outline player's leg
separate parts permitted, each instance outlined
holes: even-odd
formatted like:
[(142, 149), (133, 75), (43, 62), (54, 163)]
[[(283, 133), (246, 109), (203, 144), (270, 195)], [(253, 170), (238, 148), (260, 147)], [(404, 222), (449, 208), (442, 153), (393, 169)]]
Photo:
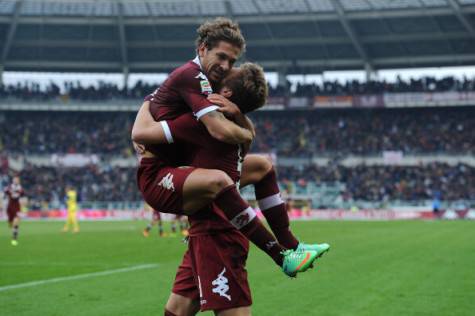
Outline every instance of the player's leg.
[(166, 236), (164, 234), (163, 226), (163, 223), (161, 219), (161, 218), (157, 220), (158, 229), (158, 233), (160, 237)]
[(179, 225), (181, 234), (184, 236), (188, 236), (188, 223), (187, 219), (183, 216), (180, 215), (178, 218)]
[(268, 254), (279, 266), (282, 266), (283, 260), (281, 253), (284, 249), (276, 240), (257, 217), (254, 211), (240, 195), (235, 185), (229, 176), (221, 170), (199, 169), (195, 169), (185, 180), (183, 188), (183, 200), (185, 213), (192, 214), (194, 209), (199, 209), (208, 205), (213, 202), (221, 209), (233, 225), (251, 241), (262, 250)]
[(280, 244), (289, 249), (297, 249), (298, 245), (298, 241), (291, 231), (289, 219), (285, 204), (281, 197), (277, 181), (276, 174), (271, 161), (266, 157), (260, 155), (250, 154), (245, 157), (243, 164), (243, 168), (241, 182), (241, 188), (252, 183), (255, 187), (255, 193), (258, 204), (272, 231), (275, 235)]
[(63, 226), (63, 230), (61, 231), (66, 232), (70, 231), (69, 230), (70, 225), (72, 229), (71, 213), (69, 209), (67, 209), (67, 215), (65, 225)]
[(250, 316), (251, 314), (251, 307), (249, 306), (245, 306), (247, 307), (241, 307), (235, 308), (219, 311), (214, 311), (215, 315), (220, 316)]
[(199, 299), (200, 295), (200, 291), (193, 272), (191, 252), (188, 248), (184, 255), (181, 263), (177, 270), (171, 294), (170, 295), (165, 307), (165, 316), (191, 316), (197, 314), (200, 309)]
[(15, 246), (18, 244), (19, 227), (20, 221), (20, 219), (17, 214), (13, 219), (12, 224), (12, 239), (11, 244)]
[(278, 184), (275, 170), (270, 159), (260, 155), (250, 154), (245, 157), (243, 167), (241, 182), (241, 188), (252, 183), (255, 187), (256, 200), (258, 201), (259, 207), (280, 244), (289, 249), (295, 249), (302, 248), (311, 249), (317, 252), (319, 257), (328, 251), (330, 246), (326, 243), (320, 244), (305, 244), (299, 242), (290, 229), (290, 222), (285, 202), (282, 200)]
[(143, 231), (143, 236), (145, 237), (149, 237), (149, 234), (152, 228), (159, 220), (160, 216), (158, 212), (154, 211), (153, 210), (152, 219), (149, 223), (148, 223), (146, 227)]
[(77, 218), (77, 214), (76, 210), (72, 212), (71, 213), (71, 221), (74, 233), (78, 233), (80, 231), (79, 226), (78, 220)]
[[(228, 175), (219, 170), (195, 169), (187, 176), (184, 182), (183, 189), (183, 205), (188, 206), (195, 201), (191, 199), (196, 197), (201, 203), (206, 201), (198, 196), (200, 192), (209, 199), (214, 198), (212, 202), (220, 209), (221, 209), (231, 224), (259, 248), (270, 256), (276, 264), (280, 266), (287, 275), (294, 276), (296, 272), (304, 272), (313, 262), (316, 258), (318, 253), (316, 251), (304, 249), (298, 253), (294, 253), (291, 251), (284, 252), (285, 249), (266, 228), (257, 216), (255, 212), (241, 196), (237, 188)], [(185, 213), (190, 214), (190, 209), (185, 208)], [(195, 203), (194, 206), (199, 205)]]
[(171, 236), (174, 237), (176, 236), (177, 227), (178, 215), (175, 215), (173, 219), (172, 219), (170, 223), (171, 229)]
[(200, 305), (198, 299), (193, 299), (173, 293), (171, 293), (166, 304), (164, 316), (193, 316), (197, 314), (200, 310)]

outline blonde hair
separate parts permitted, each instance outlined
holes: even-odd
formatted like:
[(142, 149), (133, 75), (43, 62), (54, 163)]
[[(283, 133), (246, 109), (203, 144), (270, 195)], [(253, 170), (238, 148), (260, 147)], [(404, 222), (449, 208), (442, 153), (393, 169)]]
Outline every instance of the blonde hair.
[(230, 99), (233, 102), (241, 109), (241, 112), (245, 113), (253, 111), (265, 105), (268, 95), (268, 87), (262, 67), (254, 63), (244, 63), (239, 67), (237, 72), (231, 74), (223, 80), (222, 85), (228, 87), (232, 92)]

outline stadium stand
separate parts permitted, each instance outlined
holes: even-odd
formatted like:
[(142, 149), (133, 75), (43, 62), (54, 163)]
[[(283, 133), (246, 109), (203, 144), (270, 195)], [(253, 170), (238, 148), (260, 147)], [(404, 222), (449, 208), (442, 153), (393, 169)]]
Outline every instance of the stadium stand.
[[(347, 155), (377, 155), (384, 151), (400, 150), (407, 154), (474, 154), (473, 127), (475, 123), (475, 113), (473, 108), (448, 108), (444, 109), (340, 110), (317, 111), (261, 111), (252, 115), (257, 129), (257, 136), (252, 150), (256, 152), (275, 152), (278, 156), (303, 157)], [(72, 115), (67, 112), (0, 112), (0, 141), (3, 150), (10, 153), (38, 154), (69, 153), (80, 153), (131, 156), (130, 145), (130, 131), (134, 117), (134, 113), (116, 113), (111, 121), (109, 113), (93, 112), (76, 112)]]
[[(434, 92), (466, 92), (475, 91), (475, 78), (467, 78), (459, 79), (452, 77), (438, 79), (431, 77), (423, 77), (406, 81), (398, 78), (396, 82), (376, 81), (361, 82), (354, 80), (341, 83), (337, 81), (326, 81), (321, 84), (298, 84), (293, 88), (290, 83), (280, 86), (270, 86), (270, 97), (303, 97), (312, 98), (316, 96), (346, 96), (389, 93)], [(0, 85), (0, 101), (7, 99), (31, 100), (36, 101), (62, 100), (93, 101), (124, 99), (139, 99), (155, 90), (160, 84), (138, 81), (132, 87), (120, 88), (117, 84), (100, 81), (96, 85), (84, 86), (79, 82), (65, 82), (62, 87), (52, 83), (45, 87), (40, 87), (39, 83), (31, 82), (19, 83), (15, 85)]]

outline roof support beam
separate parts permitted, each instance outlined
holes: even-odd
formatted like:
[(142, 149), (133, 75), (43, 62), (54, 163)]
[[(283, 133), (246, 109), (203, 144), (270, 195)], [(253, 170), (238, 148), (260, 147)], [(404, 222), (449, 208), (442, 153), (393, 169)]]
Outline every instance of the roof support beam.
[(350, 21), (345, 14), (343, 7), (340, 2), (340, 0), (334, 0), (333, 3), (337, 13), (339, 20), (350, 39), (353, 45), (363, 61), (365, 65), (365, 69), (367, 73), (367, 80), (370, 74), (374, 68), (365, 48), (363, 46), (361, 41), (351, 25)]
[(16, 30), (18, 23), (20, 11), (22, 3), (22, 0), (18, 0), (15, 4), (13, 15), (11, 19), (9, 29), (7, 35), (0, 58), (0, 84), (3, 83), (3, 72), (5, 63), (7, 59)]
[(123, 2), (119, 0), (118, 4), (118, 10), (117, 23), (119, 34), (121, 57), (122, 66), (123, 80), (124, 87), (127, 87), (128, 83), (129, 70), (128, 61), (127, 48), (127, 44), (125, 32), (124, 15), (124, 9)]
[(469, 33), (475, 38), (475, 28), (465, 16), (462, 12), (460, 5), (456, 0), (448, 0), (449, 3), (452, 8), (453, 12), (456, 16), (457, 18), (462, 24)]
[[(448, 7), (412, 9), (399, 9), (379, 11), (364, 11), (346, 12), (346, 15), (349, 20), (358, 20), (388, 18), (398, 18), (417, 17), (426, 15), (441, 16), (453, 15), (453, 11)], [(235, 17), (240, 24), (255, 24), (258, 16), (260, 22), (277, 23), (282, 22), (286, 23), (293, 22), (303, 22), (315, 20), (322, 21), (331, 21), (338, 20), (338, 16), (333, 12), (327, 13), (290, 14), (280, 15), (257, 15), (243, 16)], [(84, 25), (85, 22), (83, 17), (69, 16), (21, 16), (21, 22), (31, 24), (45, 24)], [(148, 16), (153, 19), (155, 25), (197, 25), (204, 21), (206, 18), (188, 17)], [(145, 17), (127, 17), (124, 22), (128, 25), (149, 25), (149, 20)], [(107, 17), (95, 16), (93, 21), (94, 25), (109, 25), (114, 22), (115, 17)], [(463, 7), (464, 14), (470, 14), (475, 13), (475, 5)], [(11, 21), (9, 16), (0, 16), (0, 22), (3, 23)]]

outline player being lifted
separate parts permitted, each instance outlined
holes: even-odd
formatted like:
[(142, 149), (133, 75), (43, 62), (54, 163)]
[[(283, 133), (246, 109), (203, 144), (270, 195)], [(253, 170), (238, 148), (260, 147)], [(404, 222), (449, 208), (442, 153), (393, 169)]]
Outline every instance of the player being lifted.
[(68, 185), (66, 189), (66, 197), (67, 215), (67, 219), (65, 224), (62, 230), (62, 232), (68, 232), (71, 226), (73, 233), (78, 233), (80, 230), (77, 218), (77, 192), (73, 187)]
[(19, 215), (20, 211), (20, 198), (24, 196), (24, 191), (21, 185), (19, 176), (14, 176), (11, 184), (5, 188), (4, 192), (8, 199), (7, 212), (8, 220), (8, 224), (12, 231), (12, 236), (11, 245), (16, 246), (18, 245), (18, 239), (20, 219)]

